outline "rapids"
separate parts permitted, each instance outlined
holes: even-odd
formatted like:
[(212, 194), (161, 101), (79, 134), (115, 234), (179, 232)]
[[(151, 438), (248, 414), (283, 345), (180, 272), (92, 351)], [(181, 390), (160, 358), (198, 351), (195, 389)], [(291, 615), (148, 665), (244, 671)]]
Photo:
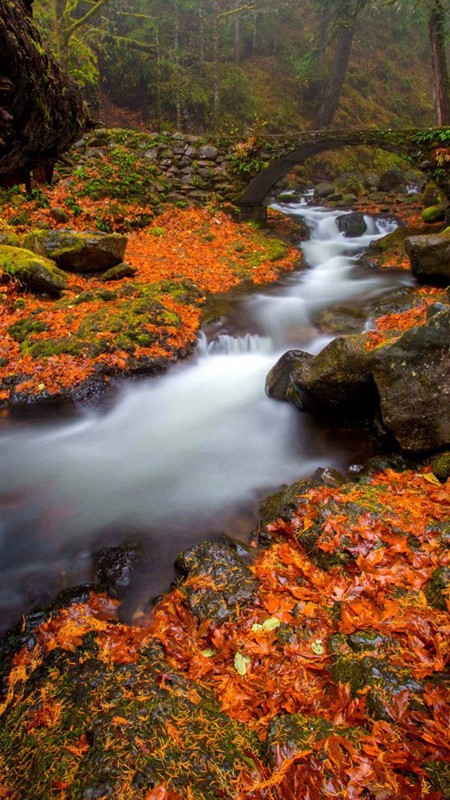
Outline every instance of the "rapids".
[(371, 241), (395, 228), (394, 222), (367, 217), (368, 233), (356, 239), (345, 238), (337, 229), (336, 217), (344, 212), (308, 207), (304, 202), (274, 207), (305, 219), (312, 237), (301, 245), (310, 268), (290, 274), (276, 285), (254, 293), (237, 302), (231, 316), (201, 331), (195, 356), (161, 377), (124, 383), (114, 406), (106, 410), (81, 410), (75, 419), (35, 425), (2, 420), (0, 431), (0, 497), (4, 498), (0, 521), (0, 605), (4, 627), (36, 602), (54, 595), (59, 588), (90, 578), (91, 552), (103, 546), (136, 540), (146, 542), (146, 590), (149, 597), (166, 589), (172, 577), (171, 563), (181, 549), (225, 530), (245, 538), (251, 528), (258, 499), (276, 487), (312, 473), (318, 466), (346, 467), (368, 451), (358, 433), (328, 429), (309, 416), (265, 397), (265, 377), (282, 352), (295, 346), (316, 353), (329, 341), (313, 324), (317, 312), (340, 301), (367, 299), (410, 279), (355, 269), (355, 259)]

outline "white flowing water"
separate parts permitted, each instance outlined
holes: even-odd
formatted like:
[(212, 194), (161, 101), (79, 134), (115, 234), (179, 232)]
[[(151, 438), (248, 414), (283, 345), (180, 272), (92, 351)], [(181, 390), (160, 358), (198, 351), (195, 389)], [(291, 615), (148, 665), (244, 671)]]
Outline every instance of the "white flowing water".
[(239, 320), (246, 319), (247, 334), (236, 337), (229, 334), (227, 320), (200, 336), (196, 356), (162, 377), (125, 383), (114, 406), (110, 411), (83, 411), (75, 421), (38, 425), (3, 423), (0, 439), (0, 495), (6, 499), (0, 520), (0, 605), (14, 617), (39, 597), (45, 584), (53, 594), (54, 587), (86, 578), (92, 549), (135, 537), (149, 541), (150, 596), (166, 588), (170, 578), (170, 564), (181, 549), (205, 538), (209, 531), (221, 532), (233, 519), (237, 533), (239, 512), (248, 517), (258, 498), (277, 486), (311, 474), (318, 466), (347, 466), (359, 452), (357, 443), (344, 446), (342, 436), (317, 424), (312, 417), (264, 396), (264, 383), (268, 371), (287, 348), (299, 347), (315, 354), (330, 340), (313, 327), (316, 312), (339, 301), (371, 296), (392, 286), (392, 280), (375, 273), (355, 278), (355, 259), (371, 241), (394, 228), (394, 224), (367, 218), (368, 230), (365, 236), (350, 240), (339, 233), (335, 220), (340, 213), (291, 204), (276, 207), (304, 218), (311, 230), (311, 240), (302, 245), (310, 269), (291, 274), (280, 284), (239, 302)]

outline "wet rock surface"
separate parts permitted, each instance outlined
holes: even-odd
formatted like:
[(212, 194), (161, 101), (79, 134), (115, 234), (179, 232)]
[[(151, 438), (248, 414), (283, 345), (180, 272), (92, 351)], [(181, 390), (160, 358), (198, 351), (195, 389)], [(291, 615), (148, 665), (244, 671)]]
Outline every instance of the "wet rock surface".
[(175, 562), (176, 569), (184, 577), (179, 585), (189, 607), (200, 620), (211, 619), (222, 621), (234, 618), (245, 606), (254, 601), (256, 595), (257, 585), (248, 566), (238, 553), (237, 545), (227, 542), (205, 542), (182, 553)]
[(404, 450), (416, 452), (443, 448), (450, 446), (450, 309), (436, 314), (422, 327), (409, 329), (396, 343), (379, 349), (373, 357), (373, 374), (379, 395), (384, 424)]
[(285, 397), (300, 410), (329, 413), (335, 411), (353, 409), (359, 413), (363, 413), (375, 403), (376, 396), (371, 371), (371, 353), (365, 348), (366, 337), (363, 333), (346, 336), (339, 336), (327, 345), (316, 356), (302, 359), (301, 363), (297, 364), (291, 374), (291, 383)]
[(364, 218), (364, 214), (361, 212), (350, 212), (352, 213), (342, 215), (337, 217), (336, 222), (339, 230), (348, 238), (358, 237), (364, 234), (367, 229), (367, 224)]

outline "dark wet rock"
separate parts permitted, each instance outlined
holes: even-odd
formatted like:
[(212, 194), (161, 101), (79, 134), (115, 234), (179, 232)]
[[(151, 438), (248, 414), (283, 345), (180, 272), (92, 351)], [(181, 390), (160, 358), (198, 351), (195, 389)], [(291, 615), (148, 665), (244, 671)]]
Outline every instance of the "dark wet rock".
[(428, 461), (428, 463), (436, 477), (444, 483), (450, 476), (450, 451), (445, 451), (445, 452), (438, 454)]
[(325, 468), (318, 468), (314, 474), (313, 479), (328, 486), (335, 487), (343, 485), (346, 481), (345, 477), (337, 470), (331, 467), (327, 467)]
[(306, 480), (302, 480), (289, 486), (284, 486), (277, 492), (265, 498), (259, 508), (260, 523), (256, 532), (256, 536), (260, 543), (266, 546), (274, 540), (266, 529), (267, 524), (278, 519), (289, 520), (298, 506), (300, 497), (310, 488), (315, 485), (315, 481)]
[(385, 315), (396, 313), (400, 313), (421, 304), (422, 300), (417, 294), (417, 287), (401, 287), (381, 297), (377, 298), (370, 303), (369, 310), (370, 316), (376, 318)]
[(228, 542), (206, 542), (189, 549), (180, 555), (175, 562), (176, 569), (183, 577), (180, 587), (192, 612), (201, 619), (212, 619), (217, 623), (236, 617), (237, 610), (246, 606), (254, 601), (257, 593), (257, 585), (248, 566), (238, 555), (234, 546)]
[(34, 230), (25, 237), (25, 244), (31, 250), (55, 261), (60, 268), (64, 270), (83, 273), (102, 272), (122, 263), (127, 241), (126, 237), (116, 233), (111, 234), (99, 232), (81, 232), (69, 230), (41, 231)]
[(395, 189), (401, 188), (405, 186), (405, 176), (403, 172), (396, 167), (392, 167), (381, 174), (378, 188), (383, 192), (389, 192)]
[(447, 286), (450, 282), (450, 229), (442, 233), (411, 236), (405, 240), (405, 250), (410, 260), (413, 274), (421, 283), (443, 286)]
[(362, 236), (367, 231), (367, 224), (365, 220), (363, 212), (351, 212), (351, 213), (338, 216), (336, 222), (339, 231), (344, 233), (345, 237), (349, 238)]
[(322, 717), (318, 716), (311, 716), (300, 714), (289, 714), (273, 717), (269, 724), (267, 738), (267, 756), (269, 764), (272, 768), (277, 765), (278, 754), (284, 759), (288, 759), (300, 752), (309, 749), (314, 742), (324, 739), (333, 734), (348, 739), (356, 744), (361, 734), (361, 729), (340, 725), (334, 725)]
[(448, 307), (448, 303), (436, 302), (427, 307), (426, 314), (426, 319), (429, 320), (433, 316), (438, 313), (447, 309)]
[(331, 342), (316, 356), (303, 359), (291, 374), (291, 381), (287, 394), (288, 401), (301, 410), (319, 413), (328, 413), (336, 411), (349, 410), (358, 414), (365, 414), (367, 410), (373, 408), (376, 398), (376, 394), (371, 372), (372, 353), (366, 349), (366, 334), (356, 334), (347, 336), (339, 336)]
[(265, 386), (266, 394), (271, 398), (282, 401), (287, 399), (286, 397), (291, 381), (291, 376), (294, 369), (304, 362), (312, 358), (310, 354), (300, 350), (291, 350), (284, 353), (267, 375)]
[(372, 368), (379, 395), (383, 422), (386, 428), (395, 438), (403, 450), (415, 452), (440, 449), (450, 446), (450, 309), (434, 315), (427, 323), (418, 328), (411, 328), (395, 343), (374, 351)]
[(137, 269), (126, 263), (122, 263), (108, 270), (102, 275), (101, 274), (100, 280), (106, 282), (120, 280), (127, 277), (132, 277), (137, 273)]
[(367, 460), (362, 469), (362, 474), (370, 476), (379, 472), (384, 472), (387, 468), (398, 472), (402, 472), (414, 467), (413, 463), (407, 459), (402, 455), (398, 453), (392, 453), (386, 455), (376, 456)]
[(450, 600), (450, 567), (443, 566), (436, 569), (429, 580), (425, 583), (423, 590), (429, 604), (438, 609), (445, 611), (447, 610), (447, 600)]
[(96, 583), (112, 597), (118, 597), (130, 586), (138, 556), (137, 548), (111, 547), (99, 551), (94, 555), (95, 577)]
[(0, 245), (0, 269), (7, 278), (12, 279), (25, 288), (35, 292), (59, 296), (63, 290), (67, 289), (67, 276), (59, 269), (53, 261), (45, 257), (39, 256), (27, 249), (4, 245)]

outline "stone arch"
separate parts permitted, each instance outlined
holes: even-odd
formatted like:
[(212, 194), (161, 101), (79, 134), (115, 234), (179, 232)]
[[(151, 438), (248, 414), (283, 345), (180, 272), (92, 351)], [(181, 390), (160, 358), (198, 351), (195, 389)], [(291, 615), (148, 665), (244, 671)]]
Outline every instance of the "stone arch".
[[(436, 178), (436, 163), (426, 159), (432, 149), (442, 145), (442, 131), (448, 132), (450, 137), (450, 129), (437, 129), (398, 131), (363, 130), (347, 131), (321, 131), (309, 132), (298, 139), (296, 145), (286, 142), (286, 152), (279, 156), (252, 179), (238, 202), (241, 219), (265, 221), (267, 212), (263, 201), (273, 187), (295, 164), (299, 164), (311, 157), (328, 150), (335, 150), (350, 146), (367, 146), (388, 151), (406, 159), (430, 178), (435, 180), (450, 200), (450, 189), (448, 179), (441, 181)], [(425, 146), (420, 144), (420, 135), (426, 133), (429, 138)], [(433, 130), (437, 136), (433, 139)]]

